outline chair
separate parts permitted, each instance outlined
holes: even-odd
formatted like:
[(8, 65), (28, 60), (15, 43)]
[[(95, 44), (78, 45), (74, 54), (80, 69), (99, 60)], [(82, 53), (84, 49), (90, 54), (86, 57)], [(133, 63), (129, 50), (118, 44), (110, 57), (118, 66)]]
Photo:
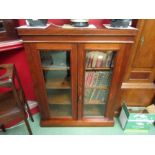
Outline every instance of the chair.
[(4, 65), (0, 65), (0, 71), (4, 72), (3, 73), (0, 77), (0, 88), (7, 89), (7, 92), (5, 89), (5, 92), (1, 93), (0, 94), (0, 129), (1, 127), (2, 131), (6, 131), (5, 128), (5, 124), (9, 123), (12, 119), (13, 120), (17, 118), (22, 118), (20, 119), (24, 120), (25, 124), (30, 135), (32, 135), (32, 132), (29, 124), (27, 120), (26, 108), (32, 122), (33, 121), (34, 121), (24, 94), (21, 83), (16, 70), (15, 66), (12, 64), (2, 64)]

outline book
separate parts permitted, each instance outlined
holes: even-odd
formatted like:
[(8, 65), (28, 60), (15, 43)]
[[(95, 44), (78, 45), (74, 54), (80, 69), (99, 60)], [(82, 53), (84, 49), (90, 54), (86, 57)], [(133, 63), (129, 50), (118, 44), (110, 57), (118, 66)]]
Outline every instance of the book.
[(113, 55), (113, 51), (108, 51), (107, 54), (107, 58), (105, 66), (108, 67), (110, 67), (112, 61)]
[(113, 67), (114, 65), (114, 61), (116, 52), (112, 51), (90, 51), (92, 52), (87, 52), (86, 57), (86, 68), (96, 68), (109, 67)]
[(94, 68), (95, 68), (97, 62), (98, 56), (98, 52), (93, 52), (92, 55), (93, 55), (93, 59), (91, 67)]

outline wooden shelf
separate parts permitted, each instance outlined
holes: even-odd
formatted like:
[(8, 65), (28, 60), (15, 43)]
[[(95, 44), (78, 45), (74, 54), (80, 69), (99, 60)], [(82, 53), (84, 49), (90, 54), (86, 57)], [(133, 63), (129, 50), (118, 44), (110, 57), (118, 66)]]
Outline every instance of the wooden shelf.
[(87, 116), (85, 117), (90, 116), (88, 117), (96, 116), (100, 116), (104, 117), (105, 105), (103, 104), (96, 105), (92, 105), (88, 104), (90, 105), (86, 104), (88, 105), (84, 105), (84, 117)]
[(94, 86), (90, 87), (85, 87), (85, 89), (97, 89), (106, 90), (110, 88), (106, 86), (105, 86)]
[(114, 68), (107, 67), (104, 67), (100, 68), (87, 68), (84, 70), (89, 71), (108, 71), (113, 69)]
[(49, 89), (71, 89), (70, 83), (71, 82), (64, 79), (47, 79), (46, 84), (46, 88)]
[(99, 101), (101, 100), (92, 100), (87, 102), (86, 100), (84, 104), (88, 105), (99, 104), (104, 104), (106, 103)]
[(53, 93), (50, 95), (48, 95), (48, 103), (51, 104), (71, 104), (71, 93), (67, 92), (61, 92), (61, 91), (58, 93), (59, 92)]
[(51, 118), (64, 117), (71, 117), (72, 115), (72, 106), (68, 104), (69, 105), (63, 105), (53, 104), (49, 106), (50, 110), (50, 112)]
[(52, 66), (42, 66), (42, 69), (45, 70), (58, 71), (65, 70), (69, 70), (71, 68), (67, 66), (54, 66), (50, 65)]

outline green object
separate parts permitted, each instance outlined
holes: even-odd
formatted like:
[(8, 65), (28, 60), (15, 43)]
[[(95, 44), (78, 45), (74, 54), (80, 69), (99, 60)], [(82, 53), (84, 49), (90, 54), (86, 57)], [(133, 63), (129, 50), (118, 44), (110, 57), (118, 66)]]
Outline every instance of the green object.
[(122, 128), (124, 129), (122, 130), (129, 131), (144, 131), (145, 133), (145, 130), (149, 130), (152, 125), (153, 127), (153, 123), (155, 119), (155, 114), (152, 114), (148, 113), (145, 107), (127, 107), (125, 103), (124, 105), (123, 103), (122, 108), (119, 118), (118, 118)]

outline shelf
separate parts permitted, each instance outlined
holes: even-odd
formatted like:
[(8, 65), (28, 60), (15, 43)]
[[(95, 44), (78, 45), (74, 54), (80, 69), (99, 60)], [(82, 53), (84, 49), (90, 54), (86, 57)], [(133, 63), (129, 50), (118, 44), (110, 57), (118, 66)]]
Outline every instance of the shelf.
[(68, 70), (71, 68), (67, 66), (54, 66), (50, 65), (52, 66), (42, 66), (43, 71), (44, 70), (46, 70), (49, 71), (47, 70), (55, 71)]
[(89, 101), (85, 101), (84, 105), (85, 104), (87, 105), (100, 104), (107, 104), (104, 102), (99, 101), (101, 100), (93, 100)]
[(87, 68), (84, 70), (89, 71), (108, 71), (113, 69), (114, 68), (107, 67), (104, 67), (100, 68)]
[(89, 104), (85, 105), (84, 106), (84, 116), (91, 116), (89, 117), (94, 116), (103, 116), (104, 117), (105, 104), (91, 105), (87, 105)]
[(85, 89), (97, 89), (106, 90), (110, 88), (106, 86), (105, 86), (94, 86), (90, 87), (85, 87)]
[(49, 95), (48, 96), (48, 103), (51, 104), (71, 104), (71, 93), (64, 91), (60, 92), (62, 91), (58, 92), (54, 92)]
[(71, 105), (60, 105), (54, 104), (49, 106), (50, 110), (50, 113), (51, 117), (61, 117), (66, 116), (71, 117), (72, 115), (72, 109)]
[(64, 79), (47, 79), (46, 84), (46, 88), (49, 89), (71, 89), (70, 83), (71, 82)]

